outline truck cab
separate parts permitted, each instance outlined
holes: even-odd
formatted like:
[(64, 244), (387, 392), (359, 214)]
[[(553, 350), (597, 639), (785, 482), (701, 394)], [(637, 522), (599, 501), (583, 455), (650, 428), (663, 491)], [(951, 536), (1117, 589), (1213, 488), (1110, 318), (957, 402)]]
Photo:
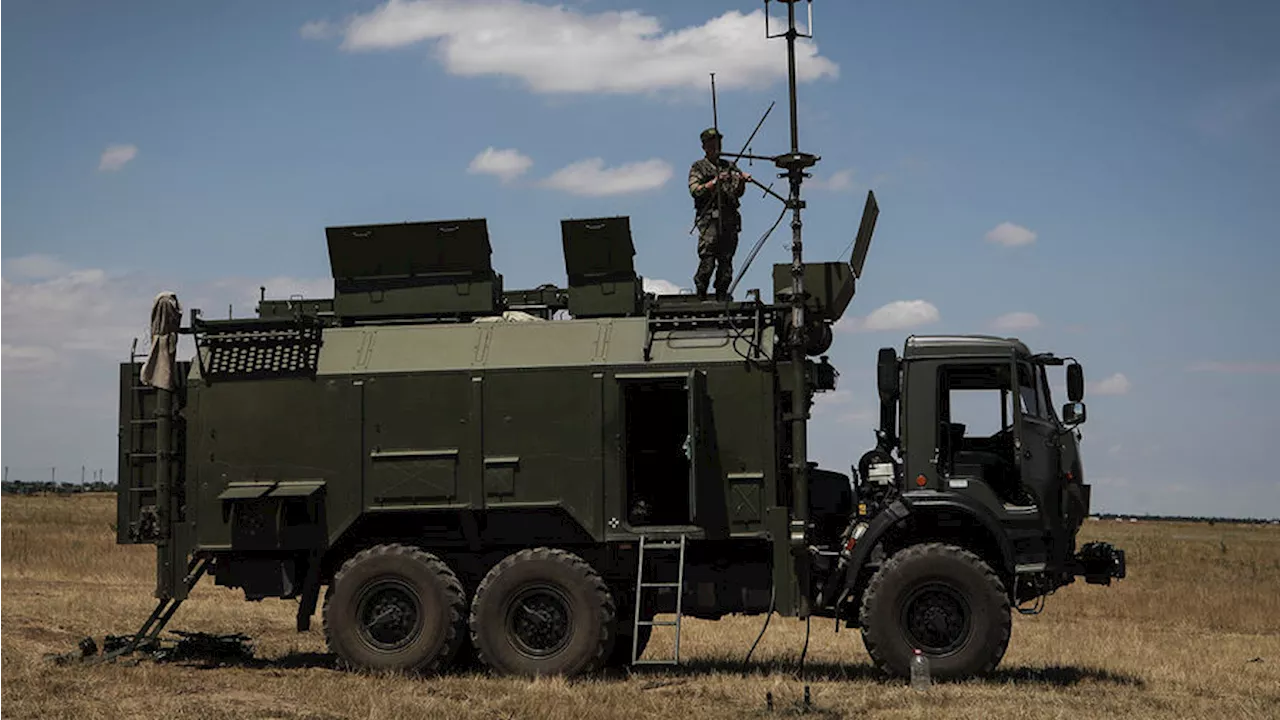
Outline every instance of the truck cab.
[[(1021, 340), (981, 336), (962, 337), (912, 337), (906, 341), (902, 361), (903, 391), (899, 408), (904, 418), (901, 445), (906, 450), (905, 465), (908, 482), (905, 495), (927, 502), (939, 493), (1013, 533), (1014, 566), (1064, 570), (1074, 550), (1074, 537), (1088, 512), (1089, 486), (1085, 484), (1080, 465), (1078, 425), (1084, 421), (1084, 404), (1075, 396), (1060, 416), (1053, 406), (1046, 368), (1064, 363), (1050, 355), (1034, 355)], [(1073, 362), (1074, 374), (1081, 367)]]
[[(881, 405), (877, 447), (864, 455), (855, 469), (858, 520), (849, 527), (836, 573), (820, 594), (820, 606), (834, 597), (847, 598), (837, 610), (853, 625), (861, 626), (866, 647), (878, 662), (905, 675), (913, 648), (931, 655), (937, 674), (953, 677), (984, 673), (1000, 661), (1009, 638), (1011, 607), (1038, 600), (1081, 575), (1090, 583), (1106, 584), (1125, 575), (1124, 553), (1103, 542), (1076, 548), (1076, 535), (1089, 511), (1090, 491), (1081, 470), (1079, 426), (1085, 421), (1083, 370), (1078, 362), (1032, 351), (1018, 339), (972, 336), (909, 336), (900, 355), (892, 348), (880, 349), (876, 379)], [(1050, 387), (1049, 369), (1065, 365), (1068, 402), (1056, 411)]]

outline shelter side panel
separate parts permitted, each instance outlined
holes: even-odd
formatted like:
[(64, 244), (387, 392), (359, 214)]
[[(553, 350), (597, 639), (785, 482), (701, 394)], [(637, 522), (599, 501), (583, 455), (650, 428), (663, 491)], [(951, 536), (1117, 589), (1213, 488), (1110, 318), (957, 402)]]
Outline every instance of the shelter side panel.
[(476, 479), (468, 476), (466, 459), (478, 450), (471, 431), (471, 380), (468, 372), (369, 377), (364, 384), (365, 505), (367, 509), (452, 506), (470, 504)]
[(312, 522), (319, 522), (331, 540), (360, 513), (361, 390), (348, 379), (282, 379), (248, 382), (225, 381), (191, 390), (199, 396), (196, 405), (198, 435), (190, 439), (196, 497), (193, 503), (197, 517), (196, 539), (199, 546), (256, 549), (282, 548), (284, 539), (272, 535), (272, 526), (283, 522), (274, 516), (286, 510), (269, 508), (289, 504), (275, 497), (278, 482), (309, 489), (305, 496), (318, 504), (312, 512)]
[(601, 433), (602, 421), (601, 382), (588, 367), (526, 371), (489, 371), (483, 378), (483, 478), (485, 503), (488, 508), (527, 508), (531, 505), (560, 506), (568, 515), (566, 521), (575, 522), (595, 539), (603, 538), (604, 487)]

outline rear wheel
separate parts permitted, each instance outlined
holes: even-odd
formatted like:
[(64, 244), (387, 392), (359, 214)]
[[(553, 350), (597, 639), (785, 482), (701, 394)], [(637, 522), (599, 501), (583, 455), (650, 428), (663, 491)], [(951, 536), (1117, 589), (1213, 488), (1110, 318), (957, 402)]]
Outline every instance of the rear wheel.
[(325, 638), (329, 647), (347, 666), (357, 669), (392, 671), (438, 671), (452, 660), (465, 637), (465, 597), (459, 579), (439, 558), (418, 548), (402, 545), (380, 545), (360, 552), (346, 562), (336, 574), (324, 601), (323, 618)]
[(862, 599), (863, 641), (875, 664), (893, 676), (906, 677), (910, 675), (910, 659), (917, 648), (930, 659), (931, 674), (940, 679), (958, 679), (986, 674), (1000, 662), (1007, 648), (1011, 630), (1010, 606), (1003, 582), (980, 557), (958, 546), (930, 543), (905, 548), (888, 559), (872, 578)]
[(504, 559), (487, 574), (478, 587), (471, 609), (470, 626), (472, 642), (481, 661), (498, 673), (523, 676), (556, 675), (571, 676), (601, 668), (616, 645), (614, 600), (602, 578), (581, 558), (564, 550), (537, 548), (518, 552)]

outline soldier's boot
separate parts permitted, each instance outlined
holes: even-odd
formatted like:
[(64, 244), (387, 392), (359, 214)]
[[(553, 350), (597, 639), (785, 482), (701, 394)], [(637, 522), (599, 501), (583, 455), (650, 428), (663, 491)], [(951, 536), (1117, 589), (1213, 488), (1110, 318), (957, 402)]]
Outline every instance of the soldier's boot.
[(718, 263), (716, 280), (715, 285), (715, 297), (717, 302), (723, 302), (729, 300), (729, 288), (732, 282), (732, 278), (731, 259), (722, 256), (718, 258)]

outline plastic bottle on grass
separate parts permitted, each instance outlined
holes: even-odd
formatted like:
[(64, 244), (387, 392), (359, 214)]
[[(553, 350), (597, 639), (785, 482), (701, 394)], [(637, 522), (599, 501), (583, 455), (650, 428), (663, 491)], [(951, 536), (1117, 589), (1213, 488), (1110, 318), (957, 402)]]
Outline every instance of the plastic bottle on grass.
[(929, 660), (919, 649), (915, 649), (911, 662), (911, 685), (912, 689), (921, 691), (926, 690), (930, 687), (931, 683)]

